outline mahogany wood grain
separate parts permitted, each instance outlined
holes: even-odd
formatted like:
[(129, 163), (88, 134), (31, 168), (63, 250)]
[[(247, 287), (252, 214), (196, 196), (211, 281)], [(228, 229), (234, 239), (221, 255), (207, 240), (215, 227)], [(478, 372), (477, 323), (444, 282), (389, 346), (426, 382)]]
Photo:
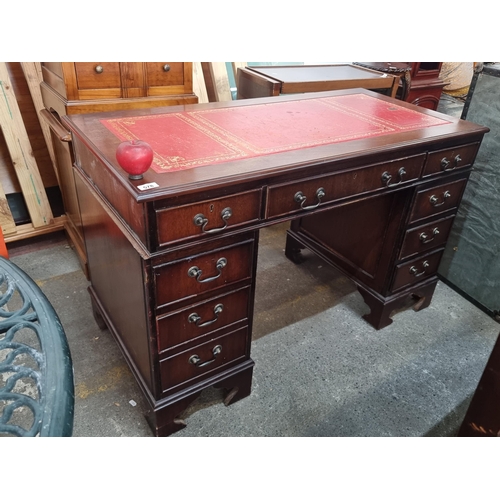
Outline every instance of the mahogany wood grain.
[[(217, 296), (207, 301), (194, 304), (170, 314), (157, 316), (158, 346), (159, 353), (177, 347), (181, 347), (207, 335), (212, 335), (213, 331), (222, 329), (238, 322), (247, 320), (249, 314), (248, 310), (250, 287), (248, 286), (236, 291)], [(193, 316), (200, 320), (190, 320)]]
[(428, 251), (439, 246), (444, 246), (448, 238), (455, 216), (454, 214), (443, 219), (407, 230), (402, 244), (399, 259), (403, 259), (422, 252)]
[(465, 178), (461, 178), (452, 182), (441, 183), (430, 188), (419, 190), (416, 195), (413, 209), (410, 218), (411, 222), (419, 221), (427, 217), (443, 213), (449, 210), (457, 209), (463, 194), (467, 182), (468, 174)]
[[(364, 166), (358, 168), (311, 179), (303, 179), (295, 183), (288, 183), (281, 186), (273, 186), (268, 189), (268, 202), (266, 216), (270, 218), (295, 212), (303, 211), (302, 205), (306, 207), (315, 206), (324, 206), (335, 201), (369, 192), (384, 191), (396, 186), (402, 186), (420, 177), (425, 155), (418, 155), (412, 157), (390, 162)], [(299, 192), (306, 196), (306, 202), (303, 204), (296, 200), (295, 195)], [(318, 199), (318, 189), (323, 189), (324, 196)], [(405, 170), (403, 174), (399, 174), (401, 168)]]
[[(149, 408), (148, 419), (156, 435), (167, 435), (187, 425), (182, 414), (203, 389), (213, 386), (227, 388), (226, 405), (249, 395), (254, 364), (250, 356), (259, 229), (284, 220), (293, 221), (287, 235), (285, 255), (298, 264), (305, 257), (300, 251), (307, 247), (353, 280), (371, 311), (364, 317), (376, 330), (391, 324), (394, 311), (411, 301), (415, 310), (425, 309), (430, 303), (437, 281), (436, 269), (472, 166), (473, 156), (487, 128), (450, 117), (438, 126), (269, 154), (160, 174), (149, 168), (141, 181), (131, 181), (114, 159), (119, 140), (101, 123), (102, 119), (142, 116), (236, 107), (246, 111), (247, 106), (284, 101), (318, 99), (319, 93), (230, 102), (118, 111), (88, 115), (65, 115), (61, 121), (72, 132), (77, 183), (89, 263), (92, 299), (97, 314), (114, 334), (145, 396)], [(362, 89), (331, 92), (328, 96), (367, 95), (434, 118), (442, 115)], [(459, 151), (467, 165), (453, 170), (436, 169), (437, 158), (448, 151)], [(218, 230), (206, 235), (193, 221), (197, 213), (210, 216), (206, 228)], [(325, 188), (325, 203), (311, 208), (309, 204), (320, 186)], [(227, 205), (235, 209), (235, 216), (222, 228), (220, 214)], [(421, 234), (438, 228), (439, 236), (432, 245), (423, 244)], [(304, 208), (293, 199), (299, 190), (308, 198)], [(157, 186), (142, 192), (137, 186), (156, 182)], [(194, 312), (201, 320), (188, 319)]]
[[(156, 300), (157, 308), (175, 301), (191, 301), (196, 298), (201, 298), (207, 293), (212, 293), (230, 284), (241, 282), (246, 279), (250, 279), (252, 275), (252, 263), (253, 241), (252, 240), (233, 246), (223, 246), (223, 242), (216, 250), (206, 251), (202, 244), (192, 249), (192, 255), (187, 259), (161, 266), (155, 266), (154, 270), (155, 274)], [(198, 276), (192, 276), (187, 272), (194, 267), (198, 268), (200, 273)], [(224, 267), (218, 267), (220, 259), (225, 259)]]
[[(179, 386), (191, 384), (195, 381), (201, 381), (237, 363), (245, 360), (248, 342), (249, 343), (247, 326), (220, 336), (199, 344), (192, 348), (161, 360), (160, 367), (163, 393), (168, 393), (178, 390)], [(196, 355), (200, 361), (199, 365), (189, 361)]]
[[(158, 246), (162, 247), (180, 240), (198, 239), (216, 234), (223, 234), (235, 227), (259, 221), (262, 202), (262, 190), (257, 190), (250, 191), (188, 205), (184, 205), (168, 208), (156, 208), (156, 221), (158, 236)], [(197, 215), (207, 222), (197, 224), (195, 220)]]
[(443, 172), (449, 172), (454, 170), (468, 167), (472, 165), (476, 157), (480, 143), (474, 143), (472, 144), (460, 147), (450, 148), (445, 150), (434, 152), (429, 155), (423, 175), (425, 176)]
[(430, 254), (426, 254), (403, 264), (397, 265), (394, 280), (391, 290), (394, 292), (399, 290), (405, 286), (414, 284), (436, 275), (437, 270), (442, 254), (443, 250), (441, 249)]

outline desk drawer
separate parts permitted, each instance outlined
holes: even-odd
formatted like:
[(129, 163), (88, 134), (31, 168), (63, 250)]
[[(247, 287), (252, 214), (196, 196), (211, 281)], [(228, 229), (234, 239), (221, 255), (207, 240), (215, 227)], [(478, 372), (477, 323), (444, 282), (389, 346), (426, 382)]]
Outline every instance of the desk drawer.
[(236, 291), (201, 303), (197, 303), (187, 308), (168, 315), (157, 317), (158, 348), (160, 353), (179, 344), (187, 342), (247, 318), (248, 314), (250, 286)]
[(454, 170), (470, 166), (474, 162), (480, 143), (473, 143), (463, 146), (440, 150), (435, 152), (429, 153), (427, 161), (424, 168), (423, 176), (426, 176), (442, 172)]
[(261, 195), (261, 190), (254, 190), (233, 195), (178, 207), (156, 209), (157, 231), (158, 243), (160, 247), (177, 241), (209, 235), (221, 234), (234, 228), (260, 219)]
[(244, 327), (230, 333), (221, 336), (165, 359), (160, 362), (161, 387), (163, 392), (187, 382), (198, 381), (224, 369), (229, 364), (245, 357), (248, 349), (248, 328)]
[(324, 176), (309, 179), (284, 185), (268, 187), (268, 201), (266, 213), (266, 217), (270, 218), (297, 212), (305, 212), (338, 200), (365, 193), (381, 190), (386, 190), (419, 178), (424, 163), (425, 155), (420, 155), (390, 162), (367, 166), (346, 172), (340, 172)]
[(410, 222), (412, 222), (445, 212), (449, 210), (457, 208), (460, 202), (467, 182), (467, 177), (462, 179), (423, 190), (417, 192), (410, 217)]
[(455, 216), (451, 216), (429, 224), (423, 225), (406, 231), (400, 254), (399, 259), (404, 259), (418, 253), (426, 252), (445, 244), (452, 226)]
[(443, 251), (442, 249), (434, 253), (415, 259), (407, 263), (397, 266), (394, 280), (392, 290), (394, 292), (405, 286), (420, 282), (421, 281), (434, 275), (437, 271)]
[(250, 279), (252, 275), (253, 257), (253, 250), (254, 242), (248, 240), (237, 245), (217, 249), (154, 267), (154, 273), (157, 307), (181, 300), (191, 299), (202, 294), (223, 288), (228, 285), (237, 283), (246, 279)]

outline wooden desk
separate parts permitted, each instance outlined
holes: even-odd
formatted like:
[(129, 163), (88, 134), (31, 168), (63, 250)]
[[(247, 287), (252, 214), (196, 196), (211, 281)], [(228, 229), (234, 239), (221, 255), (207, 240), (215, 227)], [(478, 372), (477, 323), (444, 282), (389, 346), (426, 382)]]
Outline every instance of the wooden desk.
[[(259, 228), (290, 219), (286, 256), (300, 263), (300, 249), (306, 246), (353, 279), (371, 310), (365, 319), (378, 329), (391, 323), (390, 313), (410, 298), (416, 298), (416, 310), (429, 305), (437, 280), (436, 269), (481, 140), (488, 129), (365, 90), (359, 89), (271, 98), (63, 117), (73, 136), (76, 184), (80, 203), (91, 281), (90, 292), (97, 321), (113, 333), (150, 406), (149, 422), (157, 435), (168, 435), (186, 425), (176, 418), (204, 389), (211, 386), (227, 388), (226, 405), (250, 394), (253, 365), (250, 354)], [(122, 138), (140, 137), (154, 145), (156, 160), (141, 181), (130, 181), (115, 159), (115, 151)]]
[(391, 97), (395, 97), (399, 83), (399, 75), (380, 72), (372, 69), (364, 68), (348, 64), (331, 65), (276, 66), (263, 66), (238, 68), (237, 77), (237, 98), (241, 99), (274, 96), (288, 94), (362, 88), (383, 92)]

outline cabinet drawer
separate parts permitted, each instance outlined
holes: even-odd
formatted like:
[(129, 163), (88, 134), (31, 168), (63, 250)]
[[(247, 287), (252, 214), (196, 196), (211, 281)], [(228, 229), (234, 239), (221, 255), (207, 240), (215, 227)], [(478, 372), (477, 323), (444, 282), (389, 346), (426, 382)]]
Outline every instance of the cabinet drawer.
[(154, 267), (154, 273), (157, 307), (178, 301), (190, 299), (201, 294), (220, 289), (225, 286), (251, 278), (253, 263), (253, 241), (246, 241), (244, 243), (211, 251), (186, 258), (182, 260)]
[(184, 62), (150, 62), (146, 63), (146, 78), (147, 86), (151, 87), (180, 85), (184, 84)]
[(320, 206), (326, 205), (331, 202), (348, 197), (379, 190), (386, 190), (419, 178), (423, 165), (425, 155), (420, 155), (390, 162), (366, 166), (347, 172), (340, 172), (279, 186), (272, 186), (268, 188), (268, 201), (266, 215), (269, 218), (302, 211), (306, 212)]
[(213, 375), (216, 371), (220, 371), (225, 368), (229, 364), (245, 357), (248, 349), (248, 328), (245, 327), (240, 329), (216, 338), (175, 355), (167, 358), (160, 362), (160, 374), (162, 391), (165, 392), (183, 383), (187, 382), (191, 383), (197, 379), (201, 379)]
[(457, 181), (436, 186), (426, 189), (417, 192), (410, 217), (410, 222), (412, 222), (445, 212), (449, 210), (457, 208), (460, 202), (467, 182), (467, 178), (463, 178)]
[(247, 192), (179, 207), (156, 209), (156, 215), (158, 243), (160, 247), (182, 240), (209, 235), (223, 234), (231, 229), (260, 219), (261, 195), (261, 189)]
[(205, 302), (195, 304), (187, 308), (168, 315), (157, 317), (158, 346), (159, 353), (180, 344), (200, 337), (247, 318), (248, 314), (250, 288), (246, 287), (235, 292), (220, 296)]
[(479, 147), (480, 143), (474, 143), (441, 150), (435, 152), (429, 153), (427, 161), (424, 168), (424, 176), (426, 176), (442, 172), (450, 171), (467, 167), (473, 164)]
[(443, 250), (412, 260), (408, 263), (397, 266), (394, 280), (392, 288), (393, 292), (405, 286), (419, 282), (434, 275), (437, 271)]
[(446, 242), (455, 217), (455, 215), (439, 220), (430, 224), (423, 225), (406, 231), (400, 254), (399, 259), (403, 259), (419, 253), (426, 252), (432, 249), (445, 244)]
[(106, 62), (104, 63), (75, 63), (75, 68), (78, 88), (81, 90), (102, 89), (117, 89), (117, 97), (119, 97), (121, 93), (121, 88), (120, 65), (116, 62)]

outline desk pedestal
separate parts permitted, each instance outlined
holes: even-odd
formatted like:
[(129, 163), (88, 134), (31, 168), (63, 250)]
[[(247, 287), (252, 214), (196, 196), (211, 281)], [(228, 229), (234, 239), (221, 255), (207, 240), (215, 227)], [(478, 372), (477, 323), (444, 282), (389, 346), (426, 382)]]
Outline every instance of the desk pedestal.
[[(395, 310), (403, 307), (413, 300), (414, 310), (421, 310), (429, 305), (437, 282), (436, 271), (442, 252), (442, 239), (425, 243), (422, 239), (418, 238), (420, 254), (416, 254), (410, 261), (416, 264), (408, 266), (407, 254), (397, 251), (408, 231), (412, 236), (412, 224), (408, 220), (412, 207), (411, 200), (415, 195), (415, 191), (412, 187), (373, 198), (368, 198), (344, 205), (319, 214), (314, 214), (293, 221), (287, 235), (285, 255), (295, 263), (300, 264), (304, 257), (300, 251), (306, 248), (319, 256), (345, 274), (355, 282), (371, 312), (363, 317), (375, 328), (380, 329), (392, 323), (391, 315)], [(422, 262), (420, 270), (417, 262)]]

